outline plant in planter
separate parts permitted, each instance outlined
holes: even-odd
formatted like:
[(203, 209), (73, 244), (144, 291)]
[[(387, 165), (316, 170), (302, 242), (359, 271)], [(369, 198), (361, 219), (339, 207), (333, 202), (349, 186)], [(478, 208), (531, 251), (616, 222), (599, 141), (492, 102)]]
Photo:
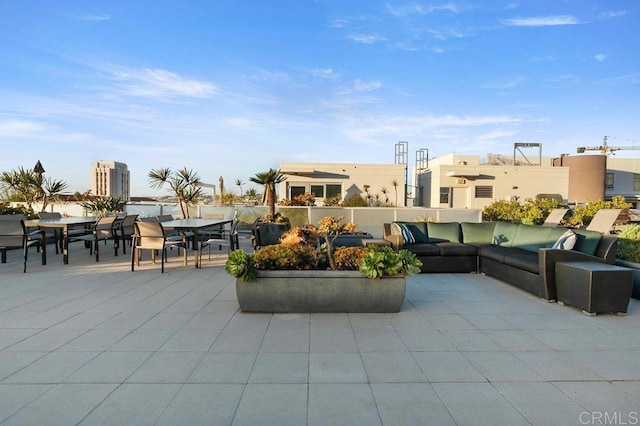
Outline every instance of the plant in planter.
[(334, 243), (338, 236), (344, 233), (354, 233), (358, 224), (350, 223), (341, 223), (345, 216), (332, 217), (334, 216), (327, 216), (318, 221), (318, 234), (324, 238), (326, 245), (328, 262), (331, 269), (336, 269), (336, 263), (333, 254), (333, 249)]
[(626, 225), (618, 235), (617, 256), (616, 264), (633, 269), (634, 271), (634, 279), (632, 297), (636, 299), (640, 299), (640, 225), (636, 224), (629, 224), (631, 225)]
[(269, 210), (268, 221), (274, 221), (276, 215), (275, 211), (276, 197), (276, 185), (286, 180), (286, 176), (279, 170), (270, 169), (265, 172), (257, 173), (254, 177), (250, 177), (250, 181), (264, 186), (263, 203), (268, 204)]
[[(334, 249), (325, 243), (322, 249), (307, 236), (313, 236), (312, 228), (305, 229), (295, 228), (283, 237), (280, 244), (265, 247), (251, 255), (239, 249), (230, 254), (224, 270), (236, 278), (236, 294), (241, 310), (247, 312), (398, 312), (403, 304), (406, 287), (405, 276), (419, 272), (421, 263), (413, 254), (405, 250), (396, 253), (388, 247), (341, 247)], [(343, 226), (338, 218), (328, 219), (322, 221), (325, 236), (330, 237), (329, 228), (340, 230)], [(335, 265), (327, 267), (329, 252)]]
[[(230, 254), (227, 261), (225, 271), (237, 278), (249, 282), (256, 278), (259, 270), (327, 270), (331, 271), (344, 270), (359, 270), (365, 277), (373, 279), (395, 275), (412, 275), (420, 272), (421, 262), (414, 254), (407, 250), (401, 250), (396, 253), (389, 247), (373, 246), (365, 247), (341, 247), (334, 249), (333, 244), (338, 235), (346, 231), (355, 232), (355, 224), (341, 224), (343, 218), (329, 216), (320, 220), (318, 229), (311, 226), (293, 228), (284, 234), (280, 244), (266, 246), (252, 255), (240, 249)], [(323, 236), (328, 243), (321, 249), (317, 248), (317, 235)]]

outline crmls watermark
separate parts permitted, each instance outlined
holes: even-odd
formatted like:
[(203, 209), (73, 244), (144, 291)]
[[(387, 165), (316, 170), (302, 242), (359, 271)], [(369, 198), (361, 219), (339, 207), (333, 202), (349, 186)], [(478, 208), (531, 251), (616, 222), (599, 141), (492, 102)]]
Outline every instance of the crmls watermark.
[(580, 424), (585, 425), (640, 425), (640, 413), (636, 411), (625, 412), (617, 411), (610, 412), (608, 411), (597, 411), (589, 412), (585, 411), (580, 413), (579, 418)]

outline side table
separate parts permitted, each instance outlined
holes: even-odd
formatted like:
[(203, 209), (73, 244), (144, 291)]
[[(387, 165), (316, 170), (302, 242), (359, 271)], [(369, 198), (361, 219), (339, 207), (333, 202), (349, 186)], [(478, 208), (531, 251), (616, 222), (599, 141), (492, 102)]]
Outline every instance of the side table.
[(609, 312), (614, 312), (620, 315), (626, 315), (633, 285), (633, 270), (609, 264), (594, 262), (558, 262), (555, 266), (555, 277), (558, 303), (574, 306), (583, 310), (583, 313), (589, 316), (594, 316), (598, 313)]

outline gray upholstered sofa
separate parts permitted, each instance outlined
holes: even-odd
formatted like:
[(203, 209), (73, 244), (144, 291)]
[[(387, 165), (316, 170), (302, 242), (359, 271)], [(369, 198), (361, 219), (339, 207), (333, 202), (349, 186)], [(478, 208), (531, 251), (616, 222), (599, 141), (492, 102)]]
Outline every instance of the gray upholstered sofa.
[(593, 261), (614, 264), (616, 259), (617, 237), (580, 229), (570, 230), (576, 234), (576, 245), (569, 250), (551, 248), (568, 230), (564, 228), (556, 228), (501, 222), (470, 223), (396, 222), (384, 224), (384, 238), (392, 243), (395, 249), (405, 248), (414, 253), (423, 263), (422, 272), (481, 272), (526, 290), (546, 300), (556, 301), (555, 273), (555, 263), (571, 261)]

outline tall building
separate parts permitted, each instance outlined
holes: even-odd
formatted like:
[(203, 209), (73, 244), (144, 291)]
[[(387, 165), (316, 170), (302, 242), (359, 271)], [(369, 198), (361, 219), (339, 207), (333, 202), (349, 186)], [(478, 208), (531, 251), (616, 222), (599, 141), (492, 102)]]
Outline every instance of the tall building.
[(130, 197), (130, 174), (126, 164), (118, 162), (101, 160), (95, 162), (92, 171), (92, 194), (99, 196), (121, 197), (123, 201), (129, 201)]

